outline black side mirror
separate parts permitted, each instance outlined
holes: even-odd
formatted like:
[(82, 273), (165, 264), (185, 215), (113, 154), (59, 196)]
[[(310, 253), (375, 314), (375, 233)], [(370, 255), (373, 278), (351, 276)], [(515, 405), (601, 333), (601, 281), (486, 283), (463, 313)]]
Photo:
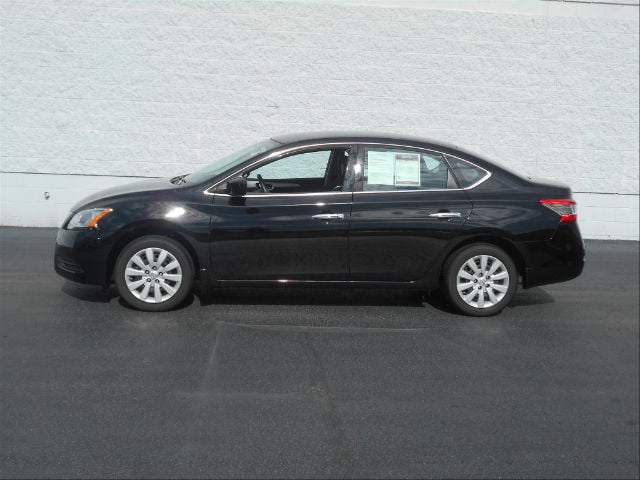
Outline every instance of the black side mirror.
[(247, 194), (247, 180), (243, 177), (237, 177), (228, 181), (226, 185), (227, 194), (233, 197), (241, 197)]

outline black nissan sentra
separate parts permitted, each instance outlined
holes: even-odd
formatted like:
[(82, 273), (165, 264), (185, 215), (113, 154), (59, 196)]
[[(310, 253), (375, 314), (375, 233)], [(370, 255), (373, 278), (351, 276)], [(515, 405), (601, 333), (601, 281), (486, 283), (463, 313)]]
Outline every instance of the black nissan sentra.
[(338, 285), (411, 288), (426, 291), (440, 289), (452, 306), (462, 313), (478, 316), (494, 315), (510, 303), (520, 281), (523, 288), (569, 280), (582, 273), (585, 250), (577, 223), (576, 206), (568, 186), (556, 182), (526, 178), (454, 146), (423, 139), (391, 135), (335, 132), (284, 135), (261, 141), (190, 174), (144, 181), (94, 194), (75, 205), (56, 236), (55, 270), (70, 281), (109, 286), (113, 281), (124, 302), (139, 310), (164, 311), (180, 305), (198, 280), (211, 286), (248, 285)]

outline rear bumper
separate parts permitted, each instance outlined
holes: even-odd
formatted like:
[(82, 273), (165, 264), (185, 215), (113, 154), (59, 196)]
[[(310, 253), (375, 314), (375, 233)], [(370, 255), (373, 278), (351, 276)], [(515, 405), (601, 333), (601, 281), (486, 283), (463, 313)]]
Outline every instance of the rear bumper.
[(551, 240), (543, 242), (536, 242), (525, 245), (527, 260), (527, 266), (523, 275), (523, 287), (528, 288), (541, 285), (563, 282), (577, 277), (582, 273), (585, 262), (585, 250), (583, 240), (576, 222), (560, 224), (556, 233)]
[(530, 288), (536, 286), (562, 282), (576, 278), (581, 274), (584, 266), (584, 260), (573, 262), (567, 262), (560, 266), (536, 268), (528, 268), (525, 274), (525, 280), (523, 284), (523, 288)]
[(109, 247), (100, 236), (100, 231), (76, 231), (60, 229), (57, 235), (54, 260), (54, 267), (56, 272), (63, 277), (76, 282), (97, 285), (109, 285), (108, 273), (106, 269)]

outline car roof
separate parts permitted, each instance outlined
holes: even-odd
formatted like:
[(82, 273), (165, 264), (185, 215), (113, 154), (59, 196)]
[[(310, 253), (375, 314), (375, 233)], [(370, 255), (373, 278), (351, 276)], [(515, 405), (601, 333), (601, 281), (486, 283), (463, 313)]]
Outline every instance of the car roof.
[(365, 143), (369, 142), (395, 144), (410, 146), (419, 146), (436, 149), (444, 149), (462, 153), (476, 157), (477, 155), (471, 152), (463, 150), (457, 146), (446, 142), (438, 141), (422, 137), (389, 133), (365, 131), (319, 131), (317, 132), (307, 132), (284, 134), (271, 137), (272, 140), (285, 145), (294, 144), (337, 142), (344, 142)]

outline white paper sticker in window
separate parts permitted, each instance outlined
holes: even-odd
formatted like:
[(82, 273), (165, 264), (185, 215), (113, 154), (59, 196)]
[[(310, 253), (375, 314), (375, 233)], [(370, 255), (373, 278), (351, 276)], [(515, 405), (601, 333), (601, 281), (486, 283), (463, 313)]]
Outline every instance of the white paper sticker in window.
[(386, 151), (373, 151), (371, 150), (367, 152), (367, 184), (390, 185), (394, 185), (394, 153)]
[(420, 155), (411, 153), (395, 153), (395, 185), (410, 186), (420, 186)]

